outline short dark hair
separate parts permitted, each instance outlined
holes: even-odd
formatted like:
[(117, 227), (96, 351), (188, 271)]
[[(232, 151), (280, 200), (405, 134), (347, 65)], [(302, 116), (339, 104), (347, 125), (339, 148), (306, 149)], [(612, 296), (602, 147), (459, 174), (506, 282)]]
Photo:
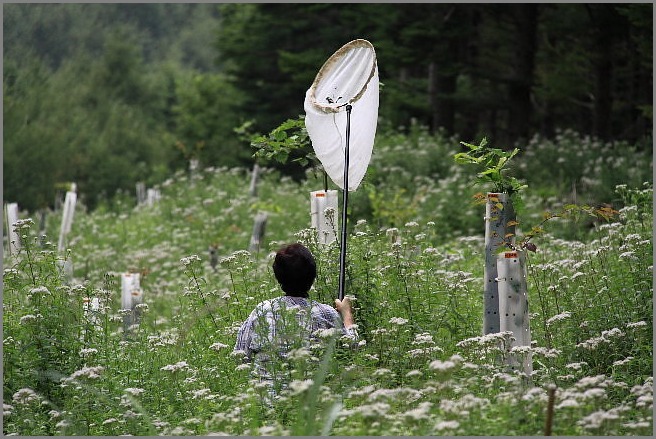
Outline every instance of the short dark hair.
[(316, 277), (316, 262), (311, 252), (304, 246), (298, 243), (294, 243), (283, 247), (277, 252), (273, 263), (273, 269), (276, 279), (280, 284), (282, 289), (287, 295), (301, 297), (307, 297), (309, 291)]

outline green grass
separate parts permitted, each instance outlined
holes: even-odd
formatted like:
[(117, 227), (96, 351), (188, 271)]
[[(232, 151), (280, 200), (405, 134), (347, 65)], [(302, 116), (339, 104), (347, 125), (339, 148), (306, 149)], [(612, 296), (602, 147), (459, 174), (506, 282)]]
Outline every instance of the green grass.
[[(281, 294), (272, 273), (270, 255), (282, 242), (301, 241), (318, 257), (318, 276), (311, 297), (330, 304), (336, 295), (339, 246), (319, 246), (309, 225), (309, 191), (322, 188), (321, 178), (298, 184), (269, 170), (264, 173), (256, 198), (248, 195), (249, 172), (235, 169), (205, 169), (192, 176), (180, 173), (161, 185), (162, 199), (154, 206), (137, 206), (126, 194), (91, 214), (77, 210), (66, 254), (58, 254), (51, 243), (43, 245), (37, 228), (27, 220), (20, 224), (24, 246), (20, 254), (5, 258), (3, 305), (4, 435), (203, 435), (214, 433), (242, 435), (542, 435), (544, 430), (549, 388), (555, 387), (553, 435), (649, 435), (653, 432), (652, 191), (648, 166), (642, 159), (628, 162), (609, 179), (570, 166), (561, 172), (600, 180), (593, 192), (578, 188), (578, 202), (610, 203), (620, 212), (611, 222), (552, 220), (545, 233), (534, 239), (539, 251), (527, 255), (533, 373), (529, 380), (505, 367), (507, 335), (482, 336), (483, 208), (470, 201), (481, 188), (471, 187), (472, 176), (451, 162), (458, 141), (430, 136), (416, 126), (410, 134), (381, 137), (364, 184), (350, 199), (347, 292), (355, 297), (355, 316), (362, 342), (356, 350), (344, 347), (340, 341), (298, 356), (287, 365), (292, 383), (272, 407), (261, 400), (261, 389), (231, 352), (238, 327), (258, 302)], [(591, 147), (597, 143), (568, 133), (555, 142), (534, 140), (518, 160), (518, 169), (528, 169), (522, 224), (538, 224), (544, 211), (572, 202), (570, 188), (537, 172), (548, 151), (593, 150), (612, 161), (628, 153), (620, 148)], [(120, 303), (120, 272), (141, 272), (144, 297), (138, 324), (125, 331)], [(259, 252), (246, 252), (256, 212), (269, 212), (265, 240)], [(57, 242), (59, 217), (50, 215), (45, 240)], [(59, 268), (63, 258), (72, 260), (75, 276), (68, 281)], [(214, 244), (220, 257), (216, 269), (211, 268), (208, 250)], [(99, 298), (100, 311), (84, 310), (88, 298)]]

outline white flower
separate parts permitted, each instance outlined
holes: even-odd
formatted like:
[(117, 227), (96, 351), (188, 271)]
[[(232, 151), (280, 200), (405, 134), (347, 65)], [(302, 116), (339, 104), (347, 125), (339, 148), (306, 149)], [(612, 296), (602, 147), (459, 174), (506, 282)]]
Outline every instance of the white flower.
[(635, 257), (635, 252), (631, 251), (627, 251), (619, 255), (620, 260), (621, 259), (625, 259), (629, 261), (636, 261), (639, 259), (636, 255)]
[(203, 388), (205, 389), (201, 389), (193, 391), (189, 391), (190, 394), (192, 394), (192, 399), (197, 399), (202, 398), (210, 394), (211, 390), (207, 388)]
[(583, 396), (582, 394), (583, 399), (587, 399), (604, 398), (606, 397), (606, 392), (604, 389), (600, 388), (591, 388), (593, 389), (588, 389), (584, 391)]
[(585, 377), (582, 378), (574, 385), (578, 388), (584, 389), (584, 388), (600, 386), (604, 385), (606, 379), (605, 375), (602, 374), (600, 375)]
[(194, 262), (200, 262), (201, 260), (199, 256), (197, 255), (192, 255), (190, 256), (181, 258), (180, 261), (185, 267), (188, 266)]
[(578, 362), (576, 363), (570, 363), (566, 365), (565, 366), (565, 367), (573, 370), (577, 370), (577, 371), (582, 369), (582, 366), (587, 366), (587, 363), (585, 362)]
[(450, 421), (441, 421), (437, 424), (434, 427), (436, 431), (450, 430), (454, 430), (458, 428), (460, 424), (459, 423), (458, 421), (452, 420)]
[(136, 305), (135, 305), (134, 309), (142, 312), (146, 312), (150, 309), (149, 308), (148, 304), (144, 303), (140, 303)]
[(320, 338), (328, 339), (329, 338), (335, 335), (337, 335), (342, 332), (337, 328), (327, 328), (325, 329), (321, 328), (314, 332), (314, 335)]
[(560, 404), (559, 404), (555, 407), (558, 409), (570, 407), (577, 407), (580, 405), (576, 399), (571, 398), (563, 400)]
[(13, 394), (12, 399), (16, 404), (28, 404), (32, 402), (39, 401), (39, 397), (33, 389), (27, 388), (22, 388)]
[(601, 336), (607, 339), (613, 337), (621, 337), (625, 335), (626, 334), (619, 329), (620, 328), (614, 328), (606, 331), (602, 331), (602, 332)]
[(100, 378), (100, 374), (104, 371), (104, 367), (100, 366), (93, 366), (89, 367), (84, 367), (79, 370), (74, 372), (67, 380), (74, 380), (80, 378), (96, 379)]
[(571, 313), (567, 311), (566, 311), (562, 313), (554, 316), (550, 318), (545, 322), (547, 325), (551, 325), (551, 324), (568, 318), (571, 317)]
[(374, 376), (382, 376), (390, 374), (392, 374), (392, 372), (390, 369), (384, 368), (380, 368), (376, 370), (373, 373)]
[(418, 407), (410, 410), (404, 413), (403, 416), (411, 419), (416, 420), (428, 419), (430, 414), (430, 409), (433, 403), (426, 401), (420, 403)]
[(594, 412), (578, 421), (577, 420), (577, 425), (578, 425), (585, 429), (596, 429), (600, 428), (605, 421), (611, 421), (616, 420), (620, 418), (621, 407), (617, 407), (607, 411), (601, 410)]
[(305, 380), (294, 380), (289, 383), (289, 387), (292, 393), (292, 395), (296, 395), (301, 393), (311, 388), (314, 383), (312, 379), (307, 379)]
[(311, 353), (308, 349), (304, 347), (294, 349), (290, 350), (288, 354), (288, 358), (292, 360), (301, 360), (305, 358), (311, 357)]
[(275, 434), (280, 432), (279, 431), (279, 427), (273, 426), (263, 426), (258, 429), (259, 436), (280, 436), (280, 434)]
[(69, 421), (65, 419), (61, 421), (56, 424), (56, 427), (62, 429), (60, 428), (65, 428), (71, 426), (70, 421)]
[(177, 362), (179, 363), (164, 366), (159, 369), (163, 371), (168, 371), (175, 372), (179, 370), (185, 370), (189, 368), (189, 367), (186, 361)]
[(363, 417), (368, 418), (373, 418), (384, 417), (391, 407), (389, 404), (381, 402), (375, 402), (377, 403), (361, 405), (354, 410), (360, 413)]
[(408, 321), (408, 320), (403, 318), (397, 317), (393, 317), (389, 320), (389, 324), (390, 323), (398, 325), (403, 325), (407, 323)]
[(26, 218), (28, 219), (19, 220), (17, 221), (12, 224), (13, 228), (14, 231), (18, 232), (22, 230), (29, 230), (32, 225), (33, 227), (34, 223), (34, 221), (30, 218)]
[(562, 352), (561, 350), (557, 349), (548, 349), (544, 347), (537, 347), (533, 348), (533, 354), (545, 356), (543, 357), (547, 358), (557, 358)]
[(98, 353), (98, 350), (94, 348), (86, 348), (80, 350), (79, 354), (81, 357), (85, 357)]
[(218, 342), (211, 344), (209, 348), (213, 350), (218, 351), (222, 349), (228, 348), (229, 346), (225, 344)]
[(434, 344), (433, 336), (429, 333), (427, 332), (423, 332), (425, 333), (416, 334), (415, 337), (414, 341), (410, 343), (414, 345), (427, 344)]
[(35, 321), (41, 317), (42, 317), (40, 313), (36, 316), (31, 314), (27, 314), (27, 315), (22, 316), (19, 321), (20, 324), (23, 325), (28, 324)]
[(641, 395), (643, 396), (639, 396), (636, 400), (636, 407), (646, 407), (650, 409), (653, 407), (653, 395)]
[(652, 426), (652, 423), (645, 421), (641, 421), (643, 422), (633, 422), (623, 423), (622, 425), (623, 427), (631, 429), (648, 428)]
[(44, 286), (41, 286), (30, 289), (29, 294), (30, 296), (37, 295), (42, 295), (46, 296), (51, 294), (48, 288)]
[(454, 362), (449, 360), (444, 361), (438, 360), (433, 360), (429, 365), (429, 369), (433, 370), (437, 370), (441, 372), (446, 372), (452, 370), (458, 365)]
[(635, 357), (629, 356), (625, 358), (626, 359), (615, 361), (613, 364), (613, 366), (620, 366), (628, 363)]
[(141, 388), (127, 388), (123, 391), (127, 394), (134, 396), (139, 396), (145, 392), (145, 390)]

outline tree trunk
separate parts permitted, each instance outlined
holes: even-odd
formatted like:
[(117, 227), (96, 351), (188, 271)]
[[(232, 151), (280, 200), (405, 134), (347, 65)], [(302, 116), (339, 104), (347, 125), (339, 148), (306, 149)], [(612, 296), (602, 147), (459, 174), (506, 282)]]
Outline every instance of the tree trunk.
[(603, 140), (609, 140), (611, 133), (611, 114), (612, 102), (611, 87), (613, 71), (612, 64), (612, 50), (608, 41), (602, 42), (609, 39), (601, 36), (598, 42), (598, 53), (599, 57), (595, 65), (595, 87), (593, 125), (593, 134)]
[(511, 140), (527, 139), (529, 134), (532, 111), (531, 94), (534, 76), (535, 55), (537, 44), (537, 29), (539, 9), (538, 4), (517, 4), (514, 13), (516, 33), (516, 53), (514, 71), (514, 76), (509, 86), (509, 125), (508, 130)]
[(442, 128), (449, 134), (454, 134), (455, 108), (453, 97), (456, 90), (456, 75), (441, 72), (433, 60), (429, 65), (429, 101), (432, 115), (431, 120), (431, 131), (435, 131)]
[(609, 140), (612, 134), (611, 115), (613, 102), (612, 91), (613, 69), (613, 48), (621, 22), (616, 11), (612, 5), (598, 5), (594, 6), (588, 5), (588, 11), (595, 30), (594, 52), (594, 75), (595, 73), (593, 112), (593, 121), (592, 126), (593, 134), (603, 140)]

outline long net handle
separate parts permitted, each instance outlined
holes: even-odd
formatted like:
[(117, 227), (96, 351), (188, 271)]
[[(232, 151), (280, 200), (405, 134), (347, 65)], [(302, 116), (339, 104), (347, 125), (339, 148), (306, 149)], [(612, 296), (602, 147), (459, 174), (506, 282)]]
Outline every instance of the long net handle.
[(346, 107), (347, 120), (344, 171), (343, 196), (342, 223), (340, 253), (340, 259), (339, 288), (338, 296), (339, 300), (343, 300), (345, 293), (345, 285), (346, 253), (347, 229), (347, 217), (348, 195), (349, 148), (350, 146), (350, 119), (352, 107), (349, 103)]

